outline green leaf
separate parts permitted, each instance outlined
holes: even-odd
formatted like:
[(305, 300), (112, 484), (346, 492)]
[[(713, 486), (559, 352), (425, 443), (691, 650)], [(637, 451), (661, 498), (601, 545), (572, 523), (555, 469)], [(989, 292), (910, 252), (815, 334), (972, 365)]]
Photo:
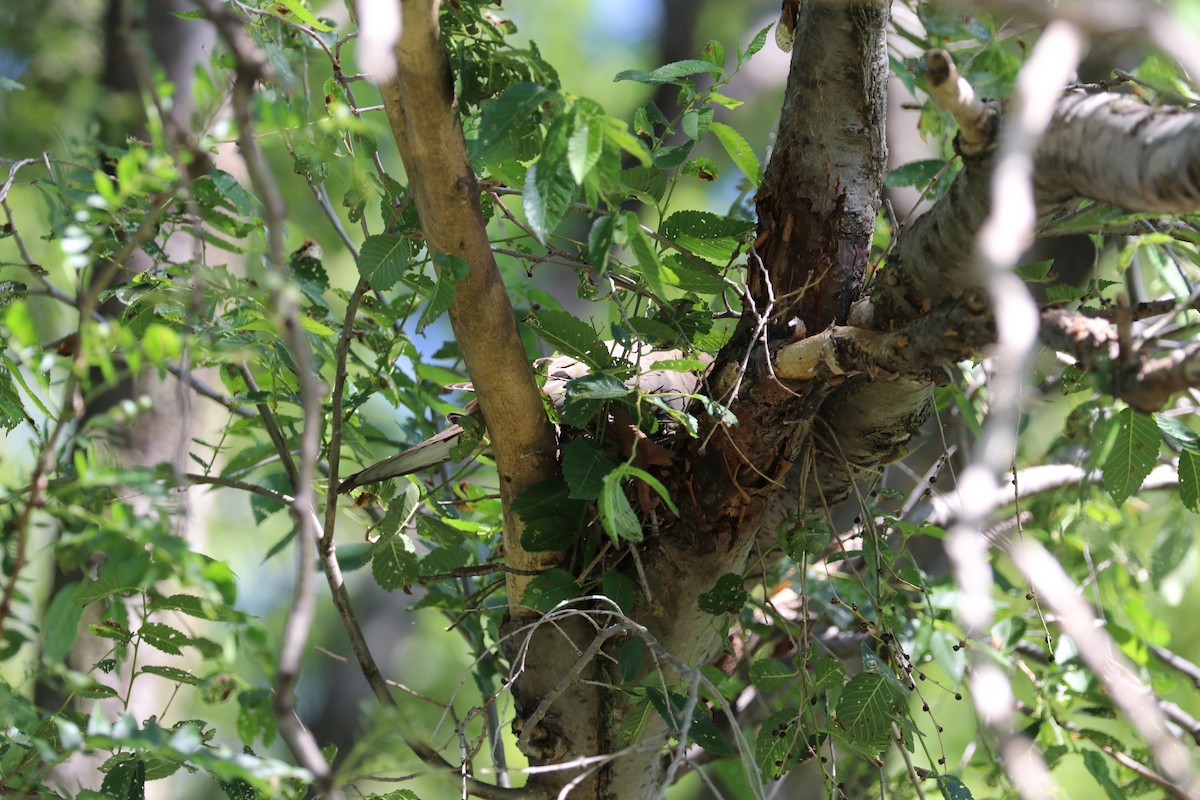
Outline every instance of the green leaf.
[(6, 311), (4, 321), (10, 335), (16, 342), (27, 347), (37, 344), (38, 340), (32, 314), (25, 300), (16, 300), (9, 305)]
[(886, 188), (895, 188), (909, 186), (923, 187), (929, 184), (946, 165), (946, 161), (942, 159), (929, 159), (910, 162), (893, 170), (886, 176), (884, 184)]
[(646, 144), (639, 138), (631, 133), (626, 123), (611, 117), (605, 117), (601, 120), (606, 140), (615, 147), (628, 153), (638, 159), (642, 166), (649, 167), (653, 164), (652, 156)]
[(191, 639), (181, 631), (162, 623), (151, 622), (142, 625), (138, 632), (143, 642), (163, 652), (173, 655), (182, 655), (181, 648), (192, 643)]
[(643, 538), (641, 523), (624, 493), (622, 482), (622, 473), (619, 469), (604, 475), (598, 506), (598, 513), (602, 526), (616, 545), (620, 545), (623, 541), (641, 542)]
[(1103, 485), (1118, 507), (1138, 489), (1154, 467), (1161, 444), (1158, 427), (1151, 416), (1124, 407), (1116, 417), (1118, 428), (1113, 447), (1102, 467)]
[(266, 747), (273, 743), (277, 730), (274, 716), (271, 707), (271, 692), (265, 689), (249, 689), (238, 693), (238, 714), (236, 722), (236, 729), (239, 736), (245, 744), (251, 744), (259, 737)]
[(572, 441), (563, 448), (562, 465), (563, 476), (570, 490), (569, 497), (576, 499), (597, 499), (602, 491), (604, 477), (619, 465), (603, 455), (603, 449), (594, 441), (583, 437)]
[(645, 165), (621, 170), (621, 181), (628, 189), (651, 205), (660, 201), (666, 192), (667, 180), (665, 173), (656, 166)]
[(84, 606), (75, 601), (74, 595), (82, 584), (73, 581), (60, 587), (48, 605), (42, 625), (42, 658), (49, 663), (60, 663), (66, 659), (76, 638)]
[(1180, 498), (1185, 507), (1194, 512), (1200, 513), (1200, 451), (1186, 449), (1181, 452), (1179, 457), (1178, 472), (1180, 487)]
[(709, 40), (703, 49), (702, 54), (702, 58), (706, 61), (722, 68), (725, 60), (725, 53), (723, 45), (719, 41), (713, 40)]
[(542, 159), (527, 170), (523, 194), (523, 206), (530, 228), (538, 240), (544, 243), (561, 221), (569, 207), (574, 194), (574, 185), (569, 168), (564, 162), (556, 163), (547, 161), (544, 155)]
[(1071, 302), (1079, 299), (1087, 295), (1087, 290), (1072, 286), (1063, 284), (1057, 284), (1046, 287), (1046, 298), (1048, 303), (1058, 304)]
[(391, 288), (401, 279), (411, 260), (411, 245), (409, 239), (390, 235), (374, 235), (367, 238), (360, 249), (357, 264), (360, 276), (376, 291), (385, 291)]
[[(602, 591), (604, 595), (614, 601), (627, 614), (633, 610), (635, 597), (633, 582), (627, 576), (615, 571), (606, 571), (602, 579)], [(641, 653), (641, 644), (637, 643), (637, 653)]]
[(433, 254), (433, 262), (437, 270), (437, 282), (433, 293), (428, 300), (417, 326), (417, 331), (421, 332), (445, 312), (453, 302), (455, 285), (470, 273), (470, 265), (458, 256), (438, 252)]
[(82, 586), (74, 593), (73, 599), (78, 605), (83, 606), (115, 594), (127, 593), (136, 590), (138, 583), (126, 579), (126, 572), (119, 568), (114, 568), (102, 574), (97, 580)]
[(514, 84), (504, 91), (501, 95), (485, 105), (480, 118), (479, 134), (475, 144), (475, 160), (484, 165), (502, 160), (513, 155), (513, 142), (526, 133), (535, 129), (540, 118), (539, 109), (545, 104), (558, 97), (556, 92), (536, 84), (524, 82)]
[(701, 211), (681, 211), (672, 214), (664, 220), (660, 228), (660, 234), (692, 253), (720, 265), (727, 264), (742, 239), (754, 230), (754, 223)]
[(682, 130), (691, 140), (698, 141), (707, 133), (713, 120), (714, 109), (709, 107), (688, 111), (683, 117), (681, 121)]
[(603, 275), (607, 268), (614, 242), (615, 225), (616, 219), (612, 214), (597, 217), (593, 224), (588, 237), (587, 250), (588, 260), (598, 275)]
[(142, 666), (140, 672), (148, 674), (152, 674), (174, 682), (188, 685), (199, 686), (203, 681), (185, 670), (172, 667), (152, 665)]
[(628, 70), (618, 73), (614, 78), (614, 82), (630, 80), (649, 85), (658, 85), (672, 83), (691, 83), (682, 79), (703, 73), (709, 73), (719, 75), (725, 74), (723, 68), (706, 61), (698, 60), (682, 60), (664, 65), (650, 71), (638, 70)]
[(739, 614), (749, 600), (749, 595), (744, 586), (744, 579), (741, 575), (734, 573), (726, 573), (719, 578), (713, 589), (700, 595), (698, 599), (699, 608), (704, 612), (715, 616), (728, 614), (733, 615)]
[(750, 181), (754, 188), (758, 188), (761, 181), (761, 169), (759, 160), (753, 150), (739, 132), (729, 126), (715, 121), (710, 128), (735, 165), (741, 170)]
[(722, 756), (733, 755), (734, 751), (709, 716), (703, 703), (698, 701), (691, 707), (689, 716), (688, 697), (682, 693), (670, 692), (666, 696), (656, 688), (647, 688), (646, 693), (655, 709), (670, 727), (682, 735), (684, 728), (687, 728), (687, 740), (694, 742), (715, 755)]
[(532, 552), (554, 552), (564, 550), (573, 545), (581, 529), (588, 506), (586, 502), (570, 499), (568, 485), (560, 478), (540, 482), (518, 494), (513, 502), (513, 511), (525, 525), (521, 540), (523, 547)]
[(1105, 755), (1098, 750), (1088, 749), (1082, 749), (1082, 755), (1085, 767), (1099, 786), (1103, 789), (1105, 796), (1111, 800), (1127, 800), (1127, 795), (1113, 782)]
[(579, 595), (580, 588), (573, 575), (565, 570), (554, 568), (539, 575), (530, 582), (521, 601), (523, 604), (542, 612), (547, 613), (560, 603), (574, 598)]
[(772, 781), (779, 780), (795, 766), (811, 757), (825, 740), (826, 734), (820, 733), (803, 736), (799, 725), (800, 713), (797, 708), (785, 708), (770, 715), (762, 724), (755, 743), (755, 760), (764, 778)]
[(799, 676), (798, 670), (776, 659), (770, 658), (762, 658), (752, 664), (749, 673), (750, 679), (754, 686), (763, 692), (772, 692), (785, 687)]
[(768, 34), (775, 23), (772, 23), (760, 30), (753, 38), (745, 51), (739, 51), (738, 63), (739, 67), (746, 61), (762, 49), (765, 44)]
[(409, 586), (419, 577), (419, 567), (414, 545), (411, 539), (400, 530), (384, 533), (371, 547), (371, 567), (373, 576), (380, 587), (389, 592)]
[(641, 228), (636, 215), (631, 210), (623, 213), (628, 243), (635, 256), (639, 269), (651, 291), (660, 299), (666, 300), (666, 278), (674, 279), (675, 275), (665, 268), (659, 259), (649, 238)]
[(1056, 276), (1052, 273), (1053, 259), (1050, 259), (1019, 266), (1015, 270), (1017, 276), (1027, 283), (1047, 283), (1055, 280)]
[(526, 318), (524, 322), (534, 329), (542, 339), (556, 351), (578, 359), (593, 370), (601, 370), (611, 365), (612, 359), (607, 348), (600, 342), (596, 332), (590, 324), (567, 312), (551, 309), (539, 309), (536, 313)]
[(1178, 418), (1156, 413), (1152, 415), (1164, 439), (1174, 448), (1200, 451), (1200, 436)]
[(640, 480), (656, 492), (670, 511), (678, 517), (679, 511), (662, 482), (646, 471), (628, 464), (623, 464), (618, 467), (617, 471), (628, 477)]
[(145, 796), (146, 766), (145, 761), (131, 754), (121, 754), (116, 761), (110, 763), (109, 769), (102, 782), (101, 792), (113, 800), (144, 800)]
[(303, 23), (320, 32), (328, 32), (333, 30), (332, 27), (320, 21), (298, 0), (275, 0), (284, 6)]
[(598, 162), (603, 151), (604, 137), (601, 125), (584, 118), (581, 123), (577, 123), (571, 133), (567, 143), (567, 160), (571, 174), (576, 184), (582, 184), (587, 176)]
[(937, 778), (938, 785), (945, 800), (974, 800), (973, 796), (961, 779), (953, 775), (939, 775)]
[(837, 721), (852, 743), (873, 751), (883, 751), (892, 740), (891, 726), (900, 712), (905, 698), (882, 674), (863, 672), (853, 677), (842, 689), (837, 706)]
[(169, 610), (204, 620), (234, 622), (247, 620), (247, 616), (241, 612), (228, 606), (215, 603), (194, 595), (178, 594), (154, 599), (147, 607), (147, 611)]

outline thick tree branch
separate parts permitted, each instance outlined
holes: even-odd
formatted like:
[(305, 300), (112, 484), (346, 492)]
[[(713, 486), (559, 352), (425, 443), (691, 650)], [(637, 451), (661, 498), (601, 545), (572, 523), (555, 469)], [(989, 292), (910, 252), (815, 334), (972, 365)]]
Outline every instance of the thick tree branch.
[(505, 511), (504, 540), (506, 562), (519, 571), (507, 574), (509, 605), (516, 612), (529, 581), (528, 572), (558, 564), (561, 554), (528, 552), (521, 546), (522, 521), (512, 512), (511, 501), (521, 491), (556, 474), (556, 441), (517, 331), (512, 307), (493, 256), (479, 204), (479, 186), (467, 154), (438, 21), (438, 3), (434, 0), (403, 0), (402, 31), (396, 50), (398, 74), (380, 87), (391, 128), (402, 157), (430, 251), (453, 255), (469, 264), (469, 273), (457, 283), (448, 316), (477, 395), (492, 442)]
[(1059, 102), (1052, 122), (1037, 152), (1035, 182), (1040, 212), (1079, 196), (1133, 210), (1162, 213), (1180, 213), (1200, 209), (1200, 116), (1191, 110), (1172, 106), (1150, 106), (1135, 97), (1108, 93), (1092, 94), (1075, 89)]

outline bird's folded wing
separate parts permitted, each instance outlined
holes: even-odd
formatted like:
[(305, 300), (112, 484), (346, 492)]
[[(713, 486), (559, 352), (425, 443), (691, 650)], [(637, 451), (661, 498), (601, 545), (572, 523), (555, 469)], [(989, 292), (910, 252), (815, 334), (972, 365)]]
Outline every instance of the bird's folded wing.
[[(465, 428), (453, 423), (443, 431), (431, 438), (348, 477), (339, 486), (338, 491), (344, 493), (360, 486), (416, 472), (454, 459), (455, 451), (462, 443)], [(624, 357), (636, 362), (644, 371), (627, 381), (627, 385), (644, 393), (662, 395), (672, 408), (682, 410), (698, 386), (701, 377), (691, 372), (645, 369), (660, 361), (684, 358), (685, 354), (678, 350), (645, 350), (621, 351)], [(542, 390), (560, 411), (566, 398), (566, 387), (570, 381), (588, 374), (590, 368), (582, 362), (569, 356), (558, 356), (538, 361), (546, 376)], [(482, 422), (476, 402), (468, 403), (468, 412)], [(470, 384), (461, 384), (451, 388), (471, 389)], [(701, 356), (702, 361), (711, 361), (705, 356)], [(484, 448), (482, 441), (476, 452)]]
[[(461, 444), (465, 432), (463, 427), (457, 424), (452, 424), (438, 434), (412, 447), (379, 462), (346, 478), (338, 487), (338, 493), (344, 493), (363, 485), (377, 482), (423, 470), (452, 460), (455, 449)], [(482, 449), (483, 443), (482, 438), (478, 449)]]

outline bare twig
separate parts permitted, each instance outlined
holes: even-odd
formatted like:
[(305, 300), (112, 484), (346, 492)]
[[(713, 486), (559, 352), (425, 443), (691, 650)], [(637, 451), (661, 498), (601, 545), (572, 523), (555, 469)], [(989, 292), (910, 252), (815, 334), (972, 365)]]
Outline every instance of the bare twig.
[[(294, 358), (303, 418), (299, 466), (288, 469), (294, 495), (292, 508), (296, 529), (296, 582), (280, 648), (273, 706), (280, 733), (301, 764), (312, 772), (323, 795), (339, 799), (343, 794), (334, 786), (334, 775), (313, 735), (303, 726), (295, 712), (294, 687), (299, 677), (300, 664), (315, 614), (315, 581), (311, 566), (317, 537), (313, 485), (316, 477), (322, 390), (314, 373), (307, 335), (299, 320), (297, 290), (288, 284), (288, 269), (283, 247), (283, 227), (287, 209), (255, 135), (251, 103), (257, 83), (270, 77), (265, 55), (246, 34), (240, 18), (213, 0), (197, 0), (199, 5), (233, 53), (235, 66), (232, 106), (237, 125), (239, 146), (254, 190), (263, 204), (268, 246), (268, 262), (278, 281), (272, 297), (278, 324)], [(280, 431), (272, 437), (287, 467), (291, 461)]]

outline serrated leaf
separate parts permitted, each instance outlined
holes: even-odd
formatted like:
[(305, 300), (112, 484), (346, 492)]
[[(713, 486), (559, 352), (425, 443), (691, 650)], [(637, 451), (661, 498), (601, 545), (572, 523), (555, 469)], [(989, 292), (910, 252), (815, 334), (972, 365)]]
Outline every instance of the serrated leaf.
[(247, 619), (246, 615), (230, 607), (210, 602), (198, 596), (182, 594), (178, 594), (157, 598), (146, 607), (148, 611), (170, 610), (200, 619), (216, 621), (242, 621)]
[(772, 781), (779, 780), (795, 766), (811, 757), (822, 744), (826, 736), (820, 733), (803, 737), (799, 724), (800, 712), (795, 708), (787, 708), (774, 713), (763, 722), (755, 742), (755, 760), (764, 778)]
[(120, 754), (116, 761), (110, 762), (108, 771), (102, 782), (101, 792), (113, 800), (144, 800), (145, 796), (146, 767), (145, 761), (130, 754)]
[(143, 642), (163, 652), (173, 655), (181, 655), (181, 648), (192, 643), (191, 639), (182, 632), (162, 623), (144, 623), (138, 631)]
[(142, 673), (152, 674), (179, 683), (196, 686), (201, 685), (201, 680), (185, 670), (166, 666), (148, 665), (141, 668)]
[(376, 291), (385, 291), (393, 287), (403, 276), (411, 260), (411, 245), (409, 239), (388, 235), (375, 235), (367, 237), (361, 246), (357, 263), (360, 276)]
[(634, 702), (633, 707), (625, 716), (619, 727), (616, 738), (618, 744), (625, 747), (633, 745), (640, 739), (652, 706), (648, 698), (643, 695)]
[(622, 482), (622, 473), (617, 469), (604, 476), (598, 504), (598, 514), (603, 528), (617, 546), (623, 541), (641, 542), (643, 538), (641, 523), (624, 493)]
[(892, 739), (891, 725), (895, 720), (894, 715), (900, 711), (904, 698), (882, 674), (863, 672), (853, 677), (842, 689), (837, 706), (837, 722), (852, 742), (870, 750), (879, 751), (885, 749)]
[(714, 110), (711, 106), (689, 111), (685, 114), (680, 123), (683, 131), (691, 140), (698, 141), (707, 133), (713, 120)]
[(60, 587), (47, 607), (42, 624), (42, 658), (49, 663), (63, 662), (69, 653), (76, 639), (84, 607), (75, 601), (74, 595), (81, 584), (73, 582)]
[(1150, 415), (1135, 412), (1128, 407), (1121, 410), (1116, 417), (1117, 427), (1115, 442), (1102, 467), (1103, 485), (1118, 507), (1138, 489), (1154, 467), (1161, 444), (1158, 426)]
[(521, 540), (522, 545), (531, 552), (546, 551), (551, 552), (565, 550), (574, 543), (582, 524), (589, 504), (569, 498), (569, 488), (560, 477), (538, 483), (518, 494), (513, 502), (513, 511), (525, 525)]
[(639, 138), (631, 133), (626, 123), (611, 117), (605, 117), (601, 120), (606, 140), (619, 149), (637, 158), (642, 166), (649, 167), (653, 162), (652, 156), (646, 144)]
[(547, 613), (560, 603), (578, 596), (580, 587), (571, 573), (561, 569), (554, 568), (540, 574), (531, 581), (521, 601), (523, 604), (542, 612)]
[(284, 6), (303, 23), (318, 31), (325, 32), (333, 31), (332, 27), (320, 21), (298, 0), (275, 0)]
[(569, 313), (552, 309), (540, 309), (533, 315), (526, 318), (525, 322), (536, 331), (540, 337), (556, 351), (578, 359), (593, 370), (602, 370), (611, 365), (611, 356), (608, 350), (599, 340), (597, 333), (588, 323)]
[(1046, 287), (1046, 296), (1047, 302), (1056, 304), (1071, 302), (1086, 296), (1087, 290), (1064, 284), (1057, 284)]
[(387, 510), (377, 526), (377, 531), (380, 536), (390, 535), (399, 531), (410, 521), (417, 509), (421, 491), (418, 485), (410, 481), (406, 481), (397, 496), (388, 503)]
[(1180, 498), (1185, 507), (1194, 512), (1200, 513), (1200, 452), (1190, 449), (1184, 449), (1179, 456), (1178, 472), (1180, 487)]
[[(604, 574), (601, 585), (603, 594), (615, 602), (626, 613), (633, 611), (635, 597), (634, 584), (630, 578), (616, 571), (609, 571)], [(640, 653), (641, 645), (638, 641), (637, 653)]]
[(1127, 800), (1127, 795), (1113, 782), (1105, 756), (1100, 751), (1091, 749), (1082, 749), (1082, 755), (1085, 767), (1099, 786), (1103, 789), (1105, 796), (1111, 800)]
[(761, 166), (757, 156), (741, 134), (728, 125), (714, 121), (710, 128), (735, 165), (741, 170), (755, 188), (759, 187), (761, 180)]
[(514, 142), (530, 131), (534, 130), (539, 118), (537, 113), (541, 106), (557, 97), (557, 92), (533, 83), (521, 82), (508, 87), (502, 94), (484, 106), (480, 118), (479, 134), (475, 142), (474, 159), (485, 165), (512, 156)]
[(380, 587), (389, 592), (411, 585), (419, 575), (419, 566), (415, 551), (415, 546), (409, 537), (400, 531), (385, 533), (371, 547), (371, 567), (373, 576)]
[(698, 606), (703, 612), (716, 616), (726, 614), (737, 615), (749, 600), (749, 595), (744, 586), (744, 579), (741, 575), (734, 573), (726, 573), (718, 579), (713, 589), (701, 594), (698, 599)]
[(596, 219), (589, 233), (587, 247), (588, 260), (598, 275), (603, 275), (607, 268), (612, 248), (614, 244), (615, 220), (614, 215), (605, 215)]
[(886, 176), (884, 186), (890, 188), (894, 188), (910, 186), (923, 187), (930, 183), (947, 163), (942, 159), (929, 159), (910, 162), (893, 170)]
[(74, 602), (82, 606), (114, 594), (130, 592), (137, 588), (137, 584), (126, 579), (124, 570), (115, 568), (102, 575), (95, 581), (80, 587), (73, 597)]
[(577, 185), (582, 183), (598, 162), (603, 151), (604, 137), (600, 124), (592, 124), (585, 118), (581, 124), (577, 124), (571, 133), (567, 145), (567, 160), (571, 174)]
[(1200, 436), (1178, 418), (1156, 413), (1152, 415), (1164, 439), (1175, 448), (1200, 451)]
[(665, 290), (668, 277), (674, 279), (674, 273), (667, 270), (659, 259), (649, 238), (641, 229), (636, 214), (628, 210), (624, 214), (628, 242), (637, 262), (638, 268), (652, 292), (663, 301), (667, 299)]
[(417, 331), (421, 332), (445, 312), (453, 302), (455, 287), (458, 281), (466, 277), (470, 271), (469, 263), (457, 256), (438, 252), (433, 254), (433, 262), (437, 269), (437, 282), (434, 290), (428, 301), (417, 325)]
[(687, 740), (695, 743), (717, 756), (728, 756), (733, 754), (733, 750), (708, 714), (704, 704), (697, 702), (692, 707), (688, 716), (688, 697), (680, 693), (672, 692), (665, 696), (659, 689), (647, 688), (647, 695), (655, 709), (670, 727), (681, 734), (687, 728)]
[(569, 497), (576, 499), (597, 499), (603, 487), (603, 478), (619, 465), (603, 455), (603, 449), (593, 440), (581, 438), (572, 441), (563, 448), (562, 465), (563, 476), (570, 490)]
[(1053, 263), (1053, 259), (1050, 259), (1019, 266), (1015, 268), (1016, 275), (1027, 283), (1046, 283), (1056, 279), (1052, 272)]
[(774, 23), (767, 25), (756, 34), (747, 47), (745, 51), (739, 51), (738, 65), (741, 65), (762, 49), (765, 44), (768, 35), (774, 24)]
[(698, 60), (682, 60), (664, 65), (650, 71), (640, 70), (628, 70), (618, 73), (614, 78), (614, 82), (630, 80), (649, 85), (660, 85), (670, 83), (691, 83), (682, 79), (703, 73), (724, 75), (723, 68), (706, 61)]
[(974, 800), (973, 796), (961, 779), (953, 775), (938, 775), (937, 779), (939, 787), (945, 800)]
[(523, 206), (529, 226), (538, 240), (544, 243), (560, 222), (568, 209), (574, 192), (574, 186), (569, 169), (565, 163), (555, 164), (543, 158), (527, 170), (523, 194)]
[(645, 165), (621, 170), (621, 180), (632, 192), (646, 195), (652, 203), (660, 201), (665, 193), (667, 185), (666, 174), (656, 166)]
[(660, 234), (673, 241), (686, 250), (715, 264), (724, 265), (729, 262), (741, 239), (754, 230), (754, 223), (700, 211), (681, 211), (668, 216), (660, 227)]
[(798, 676), (799, 672), (794, 668), (776, 659), (770, 658), (762, 658), (751, 665), (749, 673), (751, 682), (760, 690), (764, 692), (773, 692), (786, 686)]
[(838, 689), (845, 683), (847, 673), (844, 666), (840, 661), (829, 656), (825, 656), (809, 662), (811, 666), (811, 674), (813, 685), (823, 689)]

